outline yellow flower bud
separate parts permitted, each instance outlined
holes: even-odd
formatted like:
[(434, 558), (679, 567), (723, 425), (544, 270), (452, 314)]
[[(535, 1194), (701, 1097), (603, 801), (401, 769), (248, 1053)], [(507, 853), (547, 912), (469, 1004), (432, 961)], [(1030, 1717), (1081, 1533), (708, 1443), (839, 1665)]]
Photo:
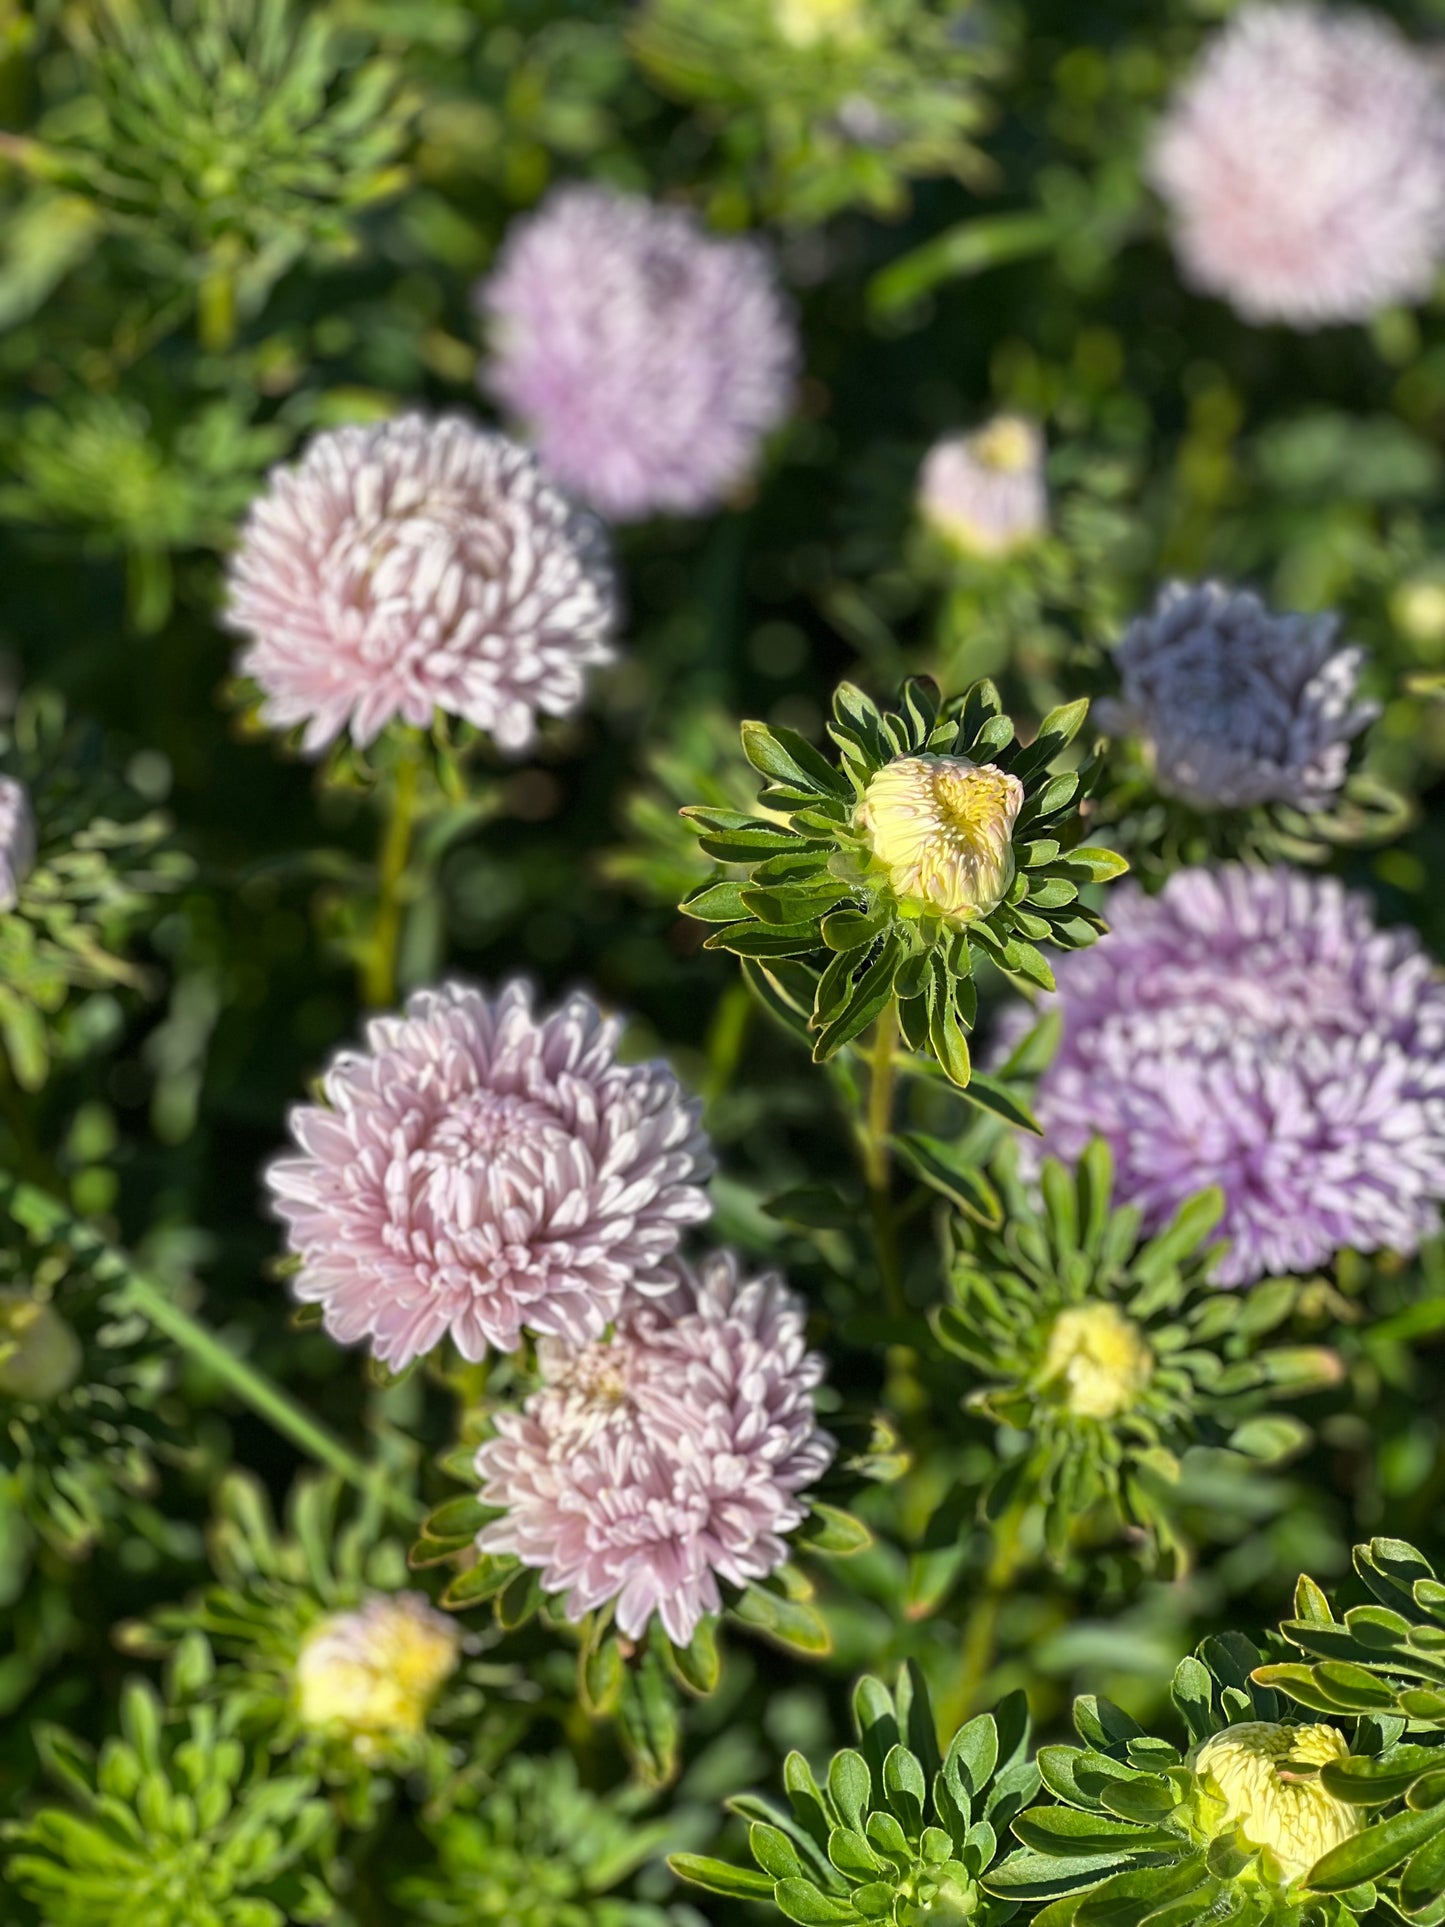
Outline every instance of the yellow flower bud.
[(962, 758), (918, 756), (895, 759), (875, 773), (858, 808), (857, 825), (866, 835), (875, 865), (884, 871), (901, 913), (908, 916), (933, 915), (951, 923), (966, 924), (989, 914), (1002, 901), (1015, 875), (1012, 831), (1024, 798), (1023, 786), (1013, 775)]
[(72, 1329), (51, 1305), (22, 1290), (0, 1290), (0, 1396), (40, 1403), (53, 1399), (71, 1387), (79, 1375), (83, 1361), (82, 1348)]
[(1036, 425), (1020, 417), (1003, 414), (977, 431), (944, 437), (927, 454), (919, 476), (918, 507), (927, 526), (960, 555), (990, 558), (1008, 555), (1038, 540), (1048, 528), (1048, 504), (1044, 473), (1044, 444)]
[(1069, 1308), (1057, 1317), (1050, 1332), (1044, 1361), (1043, 1382), (1058, 1389), (1064, 1405), (1073, 1416), (1108, 1419), (1128, 1409), (1148, 1384), (1153, 1373), (1154, 1357), (1139, 1327), (1108, 1302)]
[(351, 1736), (362, 1754), (376, 1750), (376, 1742), (419, 1735), (438, 1691), (457, 1666), (460, 1640), (456, 1625), (416, 1593), (371, 1596), (359, 1609), (326, 1615), (308, 1633), (297, 1659), (295, 1681), (301, 1722), (312, 1731), (338, 1730)]
[(1204, 1743), (1194, 1766), (1207, 1794), (1224, 1809), (1212, 1831), (1237, 1826), (1246, 1842), (1268, 1856), (1274, 1877), (1286, 1884), (1302, 1878), (1320, 1857), (1361, 1830), (1361, 1811), (1326, 1792), (1313, 1768), (1348, 1757), (1349, 1747), (1342, 1733), (1325, 1724), (1294, 1726), (1251, 1721), (1232, 1726)]

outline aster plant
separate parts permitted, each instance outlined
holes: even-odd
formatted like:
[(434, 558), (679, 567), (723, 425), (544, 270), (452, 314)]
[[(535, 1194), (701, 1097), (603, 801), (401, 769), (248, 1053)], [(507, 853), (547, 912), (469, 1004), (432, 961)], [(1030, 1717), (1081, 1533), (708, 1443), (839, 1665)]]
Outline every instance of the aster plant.
[[(1217, 1284), (1234, 1288), (1276, 1274), (1310, 1274), (1341, 1250), (1411, 1252), (1437, 1230), (1445, 1182), (1440, 1096), (1445, 1087), (1445, 986), (1413, 931), (1378, 928), (1370, 901), (1332, 879), (1288, 870), (1227, 866), (1179, 870), (1152, 899), (1130, 886), (1113, 895), (1113, 930), (1094, 952), (1067, 958), (1058, 975), (1062, 1044), (1036, 1087), (1034, 1106), (1046, 1151), (1070, 1162), (1098, 1135), (1113, 1152), (1119, 1201), (1140, 1208), (1145, 1232), (1156, 1232), (1194, 1193), (1218, 1181), (1226, 1203), (1219, 1230), (1228, 1247), (1213, 1273)], [(1022, 1032), (1033, 1014), (1019, 1010), (1013, 1028)]]
[[(3, 1867), (11, 1892), (35, 1904), (52, 1927), (112, 1927), (120, 1919), (145, 1927), (277, 1927), (332, 1919), (336, 1910), (323, 1871), (333, 1820), (305, 1775), (272, 1776), (239, 1739), (227, 1734), (215, 1707), (195, 1706), (174, 1731), (166, 1705), (147, 1682), (132, 1679), (121, 1696), (120, 1733), (97, 1755), (73, 1735), (46, 1727), (36, 1736), (46, 1764), (70, 1798), (66, 1806), (46, 1806), (3, 1830), (9, 1850)], [(213, 1663), (203, 1638), (192, 1636), (176, 1655), (167, 1683), (173, 1696), (189, 1697)]]
[(656, 513), (695, 514), (713, 509), (748, 483), (758, 464), (762, 443), (789, 413), (798, 374), (797, 327), (767, 254), (755, 240), (709, 236), (690, 212), (593, 185), (567, 185), (510, 231), (494, 269), (475, 293), (489, 345), (478, 379), (535, 446), (546, 467), (566, 487), (612, 521), (634, 521)]
[(743, 724), (744, 752), (767, 781), (759, 797), (786, 820), (694, 806), (686, 810), (706, 854), (746, 875), (720, 876), (685, 899), (686, 914), (718, 925), (705, 947), (735, 952), (755, 985), (770, 974), (782, 980), (782, 999), (812, 1036), (814, 1060), (825, 1061), (894, 1009), (909, 1046), (930, 1053), (952, 1082), (986, 1104), (996, 1100), (990, 1079), (973, 1077), (968, 1038), (976, 1013), (975, 952), (1037, 988), (1053, 990), (1055, 977), (1039, 943), (1070, 950), (1094, 943), (1105, 925), (1079, 892), (1127, 867), (1110, 849), (1065, 845), (1084, 780), (1077, 771), (1049, 772), (1086, 720), (1086, 700), (1046, 714), (1031, 745), (1021, 746), (991, 681), (945, 702), (931, 681), (906, 682), (897, 712), (883, 712), (850, 683), (838, 688), (828, 731), (842, 752), (835, 765), (794, 732), (753, 722)]
[(1201, 291), (1224, 297), (1246, 320), (1308, 328), (1368, 319), (1390, 305), (1424, 300), (1445, 252), (1445, 144), (1440, 131), (1440, 94), (1431, 63), (1379, 12), (1252, 0), (1206, 46), (1156, 130), (1149, 166), (1171, 215), (1175, 247), (1186, 279)]
[(747, 0), (721, 11), (704, 0), (647, 0), (632, 27), (631, 43), (646, 72), (671, 93), (698, 106), (723, 129), (738, 185), (766, 212), (800, 224), (816, 222), (854, 204), (888, 215), (906, 210), (914, 178), (946, 175), (974, 185), (987, 177), (979, 140), (991, 116), (987, 85), (1003, 70), (1005, 51), (990, 23), (970, 32), (957, 7), (934, 0)]
[(985, 1927), (1010, 1919), (1016, 1906), (988, 1892), (982, 1884), (1011, 1820), (1038, 1793), (1039, 1773), (1029, 1757), (1029, 1715), (1023, 1694), (1010, 1694), (995, 1710), (968, 1721), (941, 1752), (933, 1710), (921, 1671), (909, 1662), (892, 1691), (877, 1677), (866, 1676), (855, 1686), (853, 1710), (858, 1746), (835, 1753), (821, 1782), (796, 1750), (785, 1761), (783, 1776), (790, 1814), (751, 1794), (730, 1800), (730, 1809), (749, 1823), (749, 1843), (756, 1870), (693, 1854), (673, 1855), (670, 1865), (686, 1879), (712, 1893), (771, 1904), (784, 1919), (801, 1923), (885, 1922), (907, 1927), (970, 1921)]
[(1100, 727), (1137, 745), (1138, 768), (1122, 768), (1103, 807), (1106, 821), (1123, 818), (1121, 835), (1152, 847), (1155, 860), (1223, 853), (1316, 861), (1335, 844), (1382, 839), (1401, 829), (1409, 804), (1356, 766), (1361, 734), (1380, 712), (1357, 689), (1365, 652), (1338, 645), (1339, 617), (1272, 614), (1254, 594), (1211, 582), (1195, 585), (1176, 582), (1163, 588), (1152, 611), (1131, 624), (1114, 654), (1121, 685), (1119, 697), (1095, 706)]
[[(1227, 1921), (1255, 1927), (1346, 1927), (1397, 1894), (1378, 1882), (1403, 1855), (1395, 1850), (1402, 1834), (1425, 1838), (1445, 1825), (1445, 1815), (1401, 1808), (1419, 1773), (1419, 1748), (1400, 1744), (1400, 1721), (1363, 1720), (1350, 1734), (1335, 1724), (1298, 1722), (1256, 1672), (1261, 1655), (1241, 1634), (1209, 1638), (1175, 1670), (1170, 1696), (1186, 1734), (1182, 1745), (1148, 1732), (1107, 1699), (1090, 1695), (1075, 1701), (1074, 1722), (1083, 1746), (1041, 1747), (1037, 1763), (1052, 1803), (1033, 1806), (1012, 1823), (1019, 1846), (986, 1876), (991, 1891), (1033, 1907), (1036, 1927), (1142, 1927), (1143, 1922)], [(1409, 1890), (1410, 1919), (1435, 1920), (1445, 1881), (1432, 1874), (1428, 1904), (1422, 1887)]]
[(1265, 1342), (1288, 1320), (1300, 1288), (1287, 1280), (1262, 1284), (1247, 1294), (1212, 1290), (1210, 1271), (1219, 1254), (1208, 1242), (1225, 1208), (1218, 1189), (1190, 1198), (1153, 1238), (1142, 1238), (1139, 1207), (1112, 1208), (1112, 1156), (1096, 1138), (1073, 1170), (1046, 1159), (1039, 1174), (1038, 1203), (1006, 1155), (999, 1173), (1003, 1208), (998, 1225), (959, 1222), (947, 1302), (934, 1314), (936, 1337), (983, 1381), (965, 1402), (1017, 1442), (981, 1503), (994, 1520), (1014, 1507), (1039, 1509), (1048, 1555), (1062, 1563), (1082, 1532), (1125, 1528), (1146, 1561), (1188, 1562), (1171, 1501), (1183, 1453), (1200, 1446), (1225, 1448), (1254, 1463), (1278, 1462), (1308, 1442), (1308, 1427), (1269, 1409), (1277, 1397), (1310, 1392), (1340, 1381), (1342, 1364), (1329, 1348)]

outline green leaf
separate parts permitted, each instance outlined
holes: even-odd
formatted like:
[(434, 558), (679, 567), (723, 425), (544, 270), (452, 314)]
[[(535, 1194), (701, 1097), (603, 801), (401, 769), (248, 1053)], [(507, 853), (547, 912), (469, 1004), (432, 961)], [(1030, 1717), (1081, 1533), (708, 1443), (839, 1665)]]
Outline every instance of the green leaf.
[(818, 925), (813, 922), (785, 925), (771, 925), (758, 922), (723, 926), (705, 940), (704, 948), (710, 950), (724, 949), (741, 957), (760, 958), (801, 956), (819, 948)]
[(905, 1133), (891, 1140), (904, 1164), (916, 1177), (948, 1199), (966, 1213), (992, 1229), (1003, 1225), (1003, 1206), (994, 1187), (985, 1175), (953, 1145), (921, 1133)]
[(1179, 1837), (1166, 1829), (1116, 1820), (1070, 1807), (1041, 1807), (1020, 1815), (1014, 1822), (1014, 1833), (1026, 1846), (1059, 1856), (1094, 1855), (1116, 1850), (1123, 1854), (1178, 1848)]
[(876, 960), (852, 988), (847, 1003), (822, 1032), (814, 1046), (813, 1055), (816, 1062), (824, 1061), (865, 1029), (880, 1016), (893, 994), (893, 981), (900, 955), (897, 939), (890, 935)]
[(965, 1095), (968, 1101), (1035, 1135), (1043, 1136), (1043, 1129), (1023, 1102), (1005, 1085), (993, 1077), (974, 1069)]
[(845, 776), (811, 744), (794, 730), (745, 720), (741, 726), (742, 746), (749, 762), (761, 774), (775, 781), (825, 794), (851, 799), (852, 789)]
[(814, 1500), (809, 1518), (796, 1536), (796, 1543), (822, 1554), (837, 1557), (851, 1556), (867, 1549), (873, 1542), (872, 1534), (864, 1524), (852, 1514), (839, 1508)]
[(476, 1563), (453, 1579), (441, 1596), (441, 1604), (448, 1609), (459, 1610), (492, 1598), (506, 1587), (517, 1574), (519, 1563), (514, 1555), (481, 1555)]
[(747, 907), (742, 900), (742, 893), (746, 885), (740, 881), (724, 881), (703, 885), (686, 898), (678, 907), (685, 914), (700, 921), (724, 923), (747, 918)]
[(773, 1893), (774, 1904), (787, 1919), (807, 1927), (829, 1927), (830, 1923), (855, 1922), (857, 1917), (851, 1904), (825, 1894), (808, 1880), (786, 1880), (779, 1883)]
[(1369, 1826), (1361, 1833), (1330, 1850), (1314, 1866), (1307, 1877), (1309, 1886), (1319, 1891), (1341, 1892), (1389, 1872), (1445, 1830), (1445, 1807), (1418, 1812), (1405, 1812)]
[(730, 1898), (768, 1900), (773, 1899), (774, 1881), (764, 1873), (731, 1865), (719, 1860), (689, 1853), (679, 1853), (668, 1856), (667, 1864), (678, 1877), (705, 1890)]

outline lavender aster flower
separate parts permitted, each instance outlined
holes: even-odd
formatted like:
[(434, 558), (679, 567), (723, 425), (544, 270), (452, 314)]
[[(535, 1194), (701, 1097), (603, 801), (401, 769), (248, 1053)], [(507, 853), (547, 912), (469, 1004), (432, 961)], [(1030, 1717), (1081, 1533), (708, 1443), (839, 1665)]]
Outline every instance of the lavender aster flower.
[(1037, 1109), (1048, 1151), (1071, 1161), (1099, 1134), (1114, 1151), (1119, 1199), (1142, 1208), (1148, 1230), (1158, 1229), (1196, 1190), (1219, 1184), (1227, 1197), (1221, 1232), (1231, 1245), (1215, 1276), (1227, 1286), (1322, 1265), (1340, 1248), (1412, 1250), (1437, 1227), (1445, 1188), (1445, 986), (1412, 932), (1376, 928), (1369, 903), (1328, 877), (1230, 867), (1178, 871), (1155, 899), (1127, 886), (1111, 895), (1111, 933), (1092, 950), (1066, 955), (1056, 972), (1064, 1041), (1039, 1085)]
[(703, 1615), (720, 1610), (719, 1578), (739, 1587), (773, 1572), (788, 1556), (784, 1537), (809, 1511), (800, 1495), (830, 1464), (834, 1441), (816, 1425), (811, 1395), (823, 1378), (823, 1360), (806, 1349), (801, 1305), (775, 1276), (742, 1282), (733, 1257), (715, 1254), (695, 1271), (677, 1266), (674, 1292), (665, 1304), (631, 1298), (611, 1337), (582, 1347), (545, 1339), (538, 1348), (544, 1384), (521, 1411), (498, 1415), (498, 1435), (478, 1452), (482, 1502), (506, 1510), (478, 1536), (483, 1552), (512, 1554), (542, 1573), (548, 1591), (565, 1595), (572, 1620), (614, 1599), (618, 1629), (629, 1638), (640, 1638), (655, 1612), (674, 1643), (688, 1645)]
[(12, 912), (17, 904), (20, 888), (34, 867), (37, 851), (36, 826), (28, 792), (24, 784), (8, 776), (0, 776), (0, 914)]
[(539, 1019), (524, 985), (512, 983), (495, 999), (456, 983), (414, 994), (402, 1015), (372, 1020), (363, 1051), (342, 1052), (323, 1079), (324, 1104), (297, 1107), (290, 1122), (300, 1153), (274, 1162), (266, 1178), (300, 1268), (293, 1285), (300, 1300), (322, 1305), (326, 1329), (342, 1343), (370, 1337), (375, 1355), (397, 1369), (432, 1350), (448, 1333), (467, 1360), (517, 1348), (524, 1329), (586, 1343), (617, 1315), (625, 1290), (667, 1292), (673, 1280), (661, 1267), (678, 1245), (682, 1228), (706, 1217), (709, 1156), (694, 1104), (663, 1063), (622, 1066), (615, 1059), (620, 1027), (579, 994)]
[(1048, 529), (1048, 504), (1044, 473), (1044, 443), (1038, 427), (1018, 416), (1002, 415), (977, 431), (945, 437), (932, 447), (921, 466), (917, 502), (923, 521), (960, 554), (990, 557), (1006, 555), (1039, 539)]
[(1174, 582), (1163, 589), (1152, 613), (1132, 623), (1117, 651), (1123, 699), (1098, 705), (1097, 714), (1106, 731), (1143, 737), (1161, 791), (1207, 810), (1279, 802), (1313, 813), (1327, 806), (1347, 776), (1351, 742), (1379, 711), (1356, 697), (1362, 649), (1336, 647), (1339, 622), (1335, 615), (1272, 615), (1255, 595), (1211, 583), (1195, 586)]
[(1300, 327), (1367, 319), (1390, 303), (1421, 300), (1430, 290), (1445, 242), (1445, 130), (1436, 80), (1426, 59), (1380, 15), (1303, 4), (1253, 4), (1244, 6), (1207, 48), (1162, 121), (1153, 146), (1151, 176), (1175, 218), (1175, 243), (1187, 278), (1203, 291), (1223, 296), (1249, 321), (1281, 321)]
[(492, 358), (482, 371), (482, 383), (520, 423), (561, 481), (613, 520), (638, 519), (656, 511), (695, 513), (713, 507), (752, 473), (762, 440), (788, 412), (798, 361), (796, 329), (764, 252), (753, 241), (710, 239), (689, 213), (591, 185), (559, 188), (509, 236), (493, 275), (479, 286), (477, 300), (491, 336)]
[(582, 701), (587, 668), (611, 659), (616, 607), (614, 580), (601, 527), (554, 488), (530, 454), (505, 438), (453, 417), (434, 421), (414, 414), (369, 428), (350, 427), (317, 435), (296, 466), (277, 469), (248, 517), (231, 571), (228, 622), (250, 641), (238, 665), (264, 691), (266, 720), (279, 729), (305, 724), (304, 747), (318, 751), (346, 730), (364, 747), (392, 720), (427, 728), (438, 709), (485, 730), (505, 749), (522, 750), (534, 739), (536, 716), (570, 714)]

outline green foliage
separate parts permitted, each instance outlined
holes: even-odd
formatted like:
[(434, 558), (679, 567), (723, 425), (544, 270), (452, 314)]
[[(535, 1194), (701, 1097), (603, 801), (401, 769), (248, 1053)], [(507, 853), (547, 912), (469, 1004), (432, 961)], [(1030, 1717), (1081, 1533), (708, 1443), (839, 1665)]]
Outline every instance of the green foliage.
[(396, 1882), (396, 1897), (418, 1927), (583, 1927), (665, 1927), (677, 1917), (660, 1907), (615, 1896), (610, 1892), (675, 1836), (675, 1822), (641, 1819), (636, 1798), (600, 1798), (579, 1783), (576, 1765), (568, 1754), (539, 1757), (515, 1755), (477, 1793), (477, 1804), (447, 1813), (426, 1828), (435, 1864)]
[[(170, 1732), (165, 1706), (147, 1683), (132, 1681), (120, 1701), (120, 1733), (97, 1754), (66, 1733), (54, 1729), (41, 1736), (47, 1765), (69, 1794), (67, 1806), (48, 1806), (5, 1831), (11, 1849), (4, 1868), (15, 1893), (35, 1902), (53, 1927), (112, 1927), (120, 1919), (141, 1927), (275, 1927), (333, 1919), (335, 1909), (322, 1872), (332, 1818), (304, 1775), (269, 1776), (237, 1738), (226, 1736), (214, 1708), (193, 1707), (178, 1733)], [(171, 1684), (184, 1694), (208, 1672), (211, 1657), (198, 1637), (178, 1652)]]
[[(1081, 887), (1117, 875), (1126, 865), (1110, 850), (1063, 846), (1083, 783), (1078, 772), (1050, 773), (1049, 765), (1078, 735), (1088, 703), (1076, 703), (1046, 715), (1032, 744), (1021, 746), (991, 681), (978, 682), (964, 696), (943, 702), (931, 681), (905, 683), (898, 712), (883, 712), (850, 683), (835, 692), (830, 731), (842, 754), (835, 766), (793, 732), (744, 723), (742, 742), (751, 763), (767, 780), (759, 796), (783, 821), (694, 805), (685, 811), (709, 857), (747, 874), (739, 879), (722, 875), (689, 896), (681, 906), (690, 916), (721, 925), (706, 942), (765, 967), (779, 959), (832, 956), (826, 967), (793, 966), (792, 978), (812, 991), (809, 1019), (815, 1062), (832, 1057), (896, 1003), (903, 1035), (913, 1050), (928, 1051), (954, 1084), (967, 1088), (972, 1074), (967, 1035), (976, 1017), (975, 951), (1024, 982), (1049, 991), (1055, 982), (1038, 942), (1073, 950), (1094, 942), (1105, 927), (1099, 914), (1079, 901)], [(893, 760), (918, 756), (959, 757), (1017, 778), (1025, 794), (1012, 837), (1015, 871), (1002, 903), (965, 923), (898, 904), (870, 854), (857, 811), (872, 778)]]
[(933, 1317), (939, 1342), (985, 1381), (966, 1402), (1018, 1438), (983, 1505), (996, 1517), (1015, 1504), (1042, 1507), (1048, 1551), (1060, 1562), (1094, 1513), (1136, 1535), (1139, 1553), (1151, 1558), (1188, 1558), (1173, 1513), (1181, 1454), (1202, 1444), (1225, 1448), (1252, 1464), (1270, 1466), (1303, 1449), (1309, 1427), (1271, 1409), (1275, 1400), (1339, 1383), (1343, 1364), (1329, 1348), (1267, 1342), (1289, 1319), (1303, 1291), (1297, 1280), (1267, 1280), (1246, 1293), (1210, 1290), (1211, 1237), (1223, 1206), (1217, 1191), (1194, 1197), (1152, 1240), (1141, 1237), (1138, 1207), (1112, 1208), (1112, 1160), (1106, 1144), (1096, 1139), (1072, 1172), (1051, 1159), (1043, 1164), (1038, 1204), (1007, 1155), (1002, 1161), (995, 1222), (961, 1222), (949, 1281), (950, 1299)]
[(1015, 1909), (986, 1892), (980, 1883), (995, 1857), (1004, 1827), (1038, 1790), (1038, 1773), (1028, 1757), (1029, 1718), (1022, 1694), (967, 1723), (940, 1754), (935, 1718), (922, 1674), (909, 1665), (892, 1692), (876, 1677), (860, 1679), (852, 1700), (858, 1746), (835, 1753), (821, 1784), (799, 1752), (790, 1754), (783, 1773), (791, 1817), (750, 1795), (729, 1803), (749, 1824), (749, 1845), (759, 1873), (691, 1854), (673, 1856), (672, 1864), (686, 1879), (716, 1894), (761, 1899), (769, 1895), (784, 1918), (799, 1923), (886, 1921), (909, 1927), (971, 1920), (984, 1926), (1007, 1919)]

